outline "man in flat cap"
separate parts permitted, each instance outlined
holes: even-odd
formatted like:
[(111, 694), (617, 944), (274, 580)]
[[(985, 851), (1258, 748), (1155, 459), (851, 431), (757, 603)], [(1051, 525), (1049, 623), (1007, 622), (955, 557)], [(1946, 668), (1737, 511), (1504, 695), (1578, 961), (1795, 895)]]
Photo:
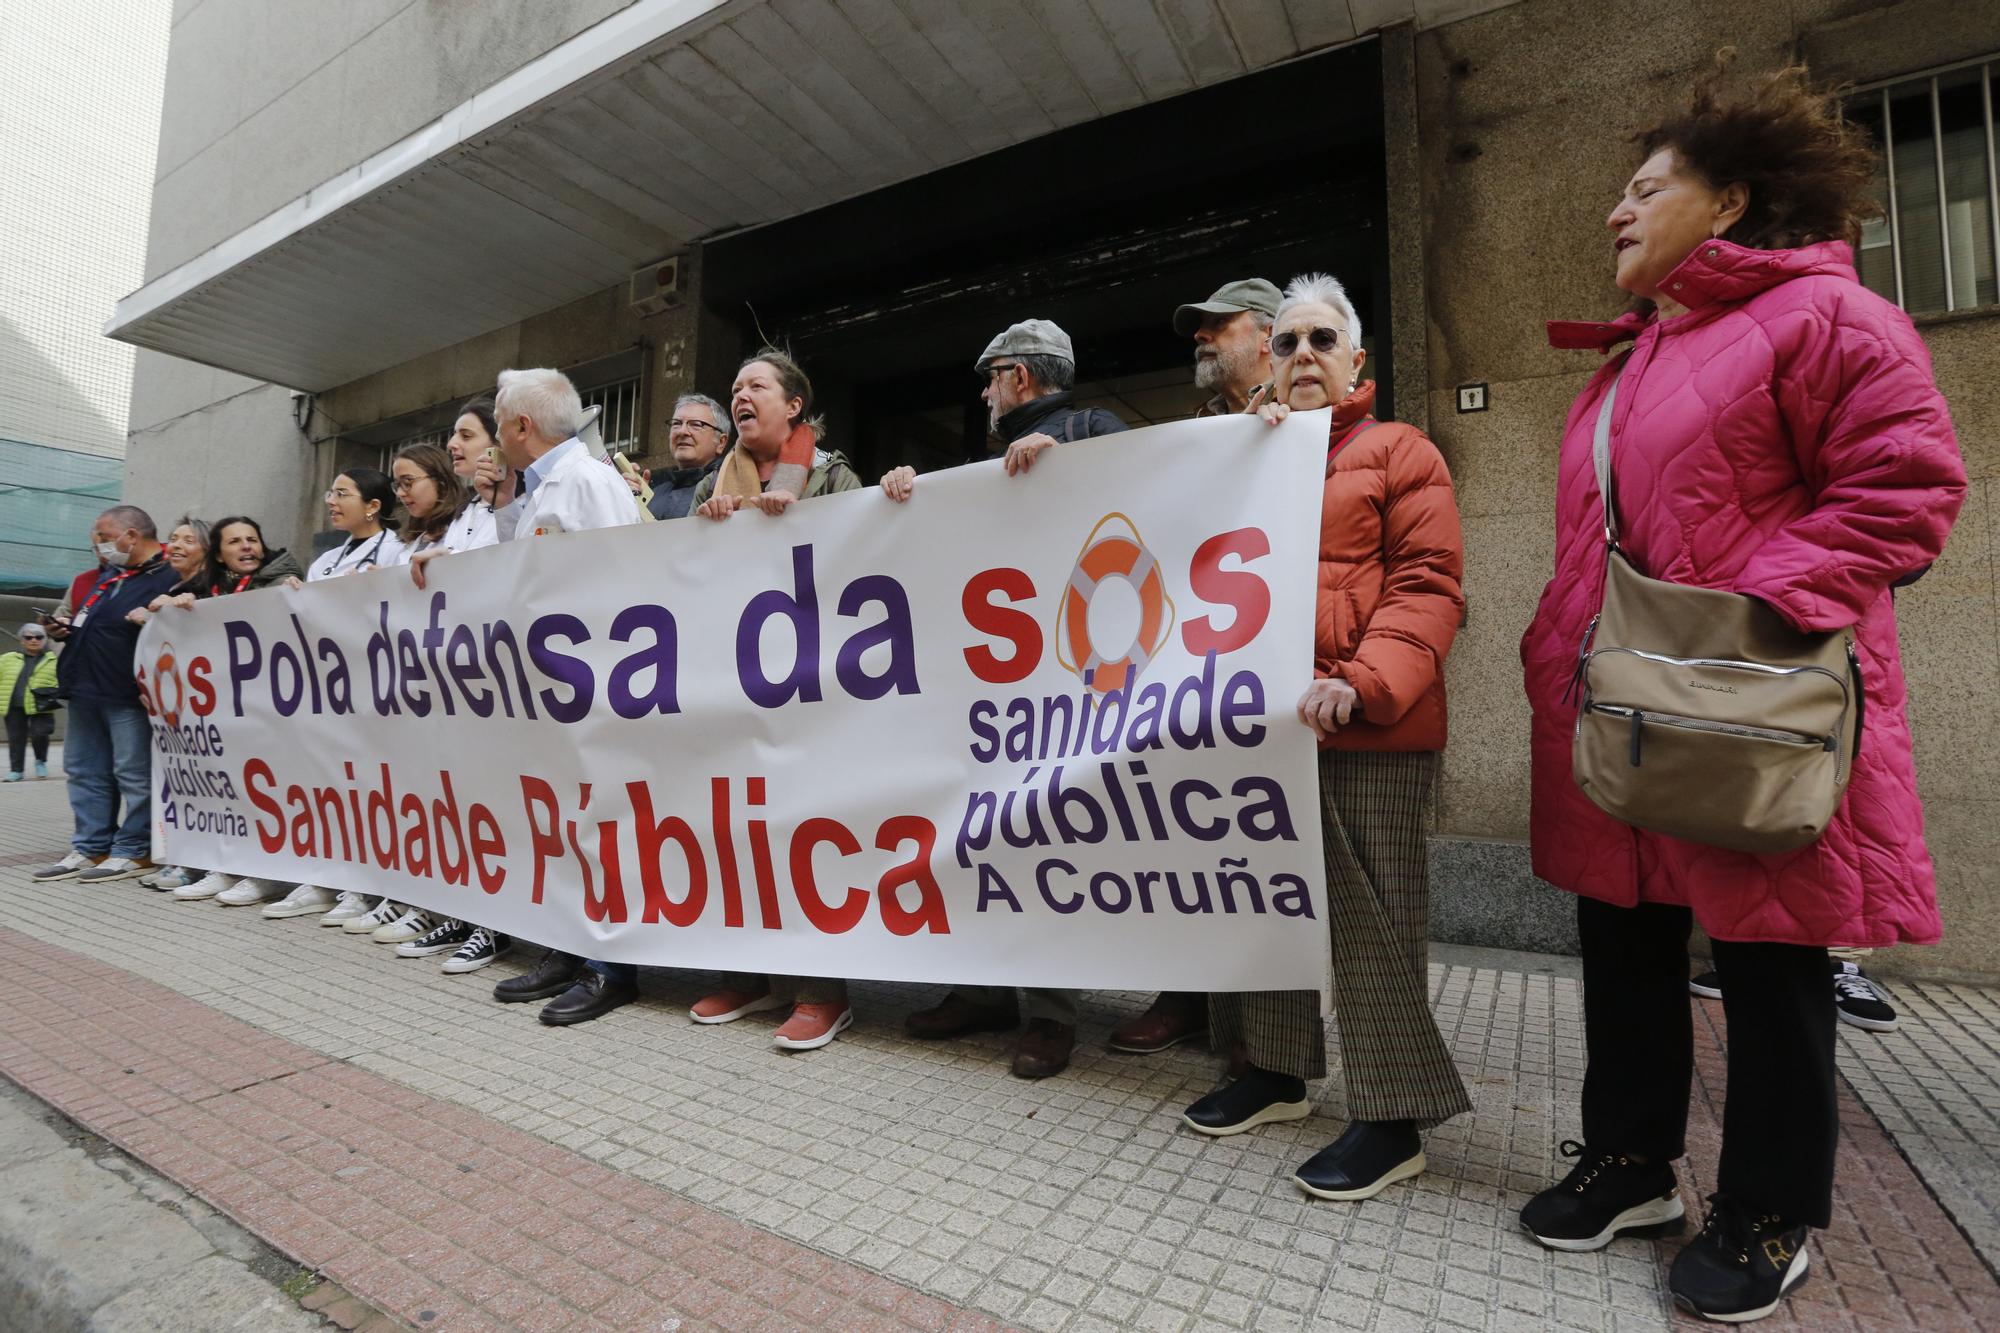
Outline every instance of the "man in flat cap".
[(1272, 376), (1269, 336), (1280, 300), (1279, 288), (1262, 278), (1251, 278), (1227, 282), (1206, 301), (1178, 306), (1172, 321), (1176, 333), (1195, 339), (1195, 386), (1213, 394), (1195, 413), (1197, 417), (1245, 412), (1257, 390), (1270, 384)]
[[(974, 366), (985, 382), (981, 395), (988, 408), (990, 429), (1006, 446), (1005, 466), (1009, 476), (1025, 473), (1043, 449), (1056, 444), (1122, 432), (1128, 428), (1118, 416), (1102, 408), (1076, 409), (1070, 391), (1076, 378), (1072, 339), (1052, 320), (1029, 319), (1011, 326), (990, 342)], [(1015, 1028), (1025, 1010), (1026, 1022), (1012, 1064), (1012, 1073), (1021, 1078), (1045, 1078), (1066, 1069), (1073, 1053), (1077, 1016), (1074, 991), (1029, 987), (1018, 998), (1014, 987), (960, 986), (952, 989), (938, 1005), (908, 1015), (905, 1028), (913, 1038), (936, 1040)], [(883, 491), (899, 502), (910, 499), (917, 473), (905, 465), (882, 477)]]

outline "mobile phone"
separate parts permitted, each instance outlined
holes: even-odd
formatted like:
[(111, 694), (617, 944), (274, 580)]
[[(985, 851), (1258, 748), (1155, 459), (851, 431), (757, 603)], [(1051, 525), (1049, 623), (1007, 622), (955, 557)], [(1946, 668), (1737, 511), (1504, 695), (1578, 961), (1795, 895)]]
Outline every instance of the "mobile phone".
[(498, 445), (489, 447), (486, 453), (486, 459), (495, 467), (505, 473), (506, 467), (503, 451)]

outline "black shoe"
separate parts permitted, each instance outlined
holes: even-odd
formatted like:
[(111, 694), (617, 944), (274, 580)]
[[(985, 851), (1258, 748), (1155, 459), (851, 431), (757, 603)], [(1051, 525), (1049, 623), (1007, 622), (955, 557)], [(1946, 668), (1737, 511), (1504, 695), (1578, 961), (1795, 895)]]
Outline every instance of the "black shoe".
[(1865, 975), (1857, 964), (1843, 960), (1833, 960), (1833, 982), (1837, 1015), (1843, 1021), (1872, 1031), (1893, 1031), (1900, 1025), (1897, 1014), (1878, 985)]
[(1240, 1077), (1198, 1100), (1184, 1111), (1183, 1120), (1192, 1129), (1211, 1136), (1231, 1136), (1265, 1124), (1304, 1119), (1311, 1113), (1304, 1080), (1249, 1066)]
[(502, 981), (495, 986), (493, 996), (496, 1001), (506, 1003), (533, 1001), (560, 995), (574, 984), (583, 968), (581, 958), (551, 949), (533, 970), (525, 974)]
[(540, 1022), (550, 1025), (567, 1025), (590, 1021), (633, 1001), (638, 995), (637, 985), (629, 979), (615, 978), (593, 968), (586, 968), (573, 985), (539, 1011)]
[(1688, 984), (1689, 991), (1696, 996), (1718, 1000), (1722, 998), (1722, 984), (1718, 971), (1708, 970), (1691, 978)]
[(1373, 1197), (1388, 1185), (1420, 1174), (1427, 1165), (1419, 1132), (1412, 1121), (1354, 1121), (1337, 1141), (1308, 1160), (1293, 1177), (1301, 1189), (1316, 1197), (1335, 1200), (1361, 1200)]
[(1560, 1145), (1563, 1156), (1579, 1159), (1563, 1181), (1533, 1197), (1520, 1213), (1522, 1225), (1541, 1245), (1558, 1251), (1583, 1252), (1600, 1250), (1621, 1232), (1650, 1236), (1678, 1235), (1685, 1228), (1684, 1211), (1672, 1166), (1664, 1163), (1639, 1164), (1620, 1154), (1593, 1151), (1570, 1139)]
[(1758, 1215), (1720, 1194), (1710, 1196), (1711, 1209), (1700, 1234), (1675, 1258), (1667, 1283), (1674, 1302), (1697, 1317), (1717, 1322), (1740, 1323), (1761, 1319), (1773, 1313), (1784, 1298), (1807, 1278), (1807, 1225), (1793, 1225), (1774, 1215)]

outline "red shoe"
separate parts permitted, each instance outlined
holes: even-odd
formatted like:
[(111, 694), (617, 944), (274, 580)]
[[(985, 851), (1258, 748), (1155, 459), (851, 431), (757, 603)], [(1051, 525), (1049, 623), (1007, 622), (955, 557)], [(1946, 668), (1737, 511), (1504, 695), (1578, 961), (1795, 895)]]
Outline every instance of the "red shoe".
[(836, 1036), (850, 1026), (853, 1020), (851, 1006), (845, 1003), (802, 1003), (795, 1006), (790, 1016), (773, 1034), (773, 1044), (787, 1050), (808, 1050), (820, 1048), (832, 1042)]
[(697, 1024), (726, 1024), (749, 1015), (783, 1007), (786, 1002), (767, 991), (756, 993), (725, 989), (710, 994), (697, 1001), (689, 1010), (690, 1018)]

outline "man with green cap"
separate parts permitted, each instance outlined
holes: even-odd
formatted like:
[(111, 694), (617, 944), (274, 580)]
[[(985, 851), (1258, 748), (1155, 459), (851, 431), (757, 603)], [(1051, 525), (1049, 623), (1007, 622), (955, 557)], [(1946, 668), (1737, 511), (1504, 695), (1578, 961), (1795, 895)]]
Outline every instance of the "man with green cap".
[(1175, 332), (1195, 339), (1195, 385), (1214, 394), (1193, 414), (1197, 417), (1246, 412), (1258, 390), (1270, 384), (1272, 377), (1269, 337), (1281, 296), (1277, 286), (1259, 277), (1226, 282), (1207, 301), (1179, 306), (1172, 319)]

